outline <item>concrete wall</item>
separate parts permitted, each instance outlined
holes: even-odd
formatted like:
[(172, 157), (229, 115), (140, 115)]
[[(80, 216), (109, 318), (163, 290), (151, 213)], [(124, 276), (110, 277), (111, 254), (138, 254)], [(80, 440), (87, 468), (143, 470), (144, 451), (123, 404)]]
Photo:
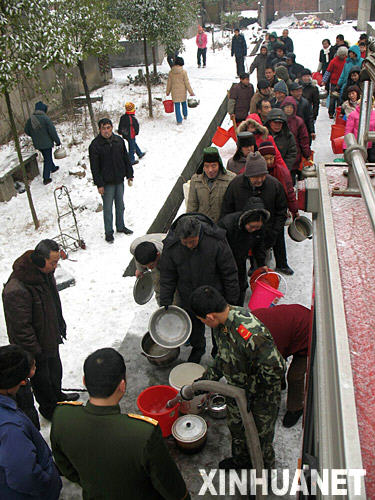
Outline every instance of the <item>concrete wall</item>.
[[(19, 85), (11, 92), (11, 101), (17, 127), (19, 131), (23, 131), (24, 126), (27, 119), (34, 109), (35, 102), (41, 100), (47, 103), (49, 107), (49, 114), (53, 113), (59, 109), (65, 99), (83, 94), (83, 88), (78, 68), (76, 67), (69, 69), (58, 65), (55, 69), (51, 68), (45, 71), (40, 71), (40, 83), (42, 91), (35, 90), (31, 81), (21, 81)], [(102, 72), (99, 67), (98, 58), (91, 55), (84, 63), (87, 77), (88, 84), (90, 89), (97, 88), (106, 83), (112, 76), (111, 70)], [(10, 129), (5, 99), (0, 96), (0, 142), (3, 143), (9, 140), (10, 136)], [(62, 90), (53, 94), (50, 90), (55, 84), (57, 73), (63, 84)]]
[[(142, 41), (134, 42), (124, 41), (120, 41), (120, 45), (122, 46), (124, 50), (117, 54), (109, 56), (110, 66), (113, 67), (124, 67), (131, 66), (144, 65), (144, 50)], [(157, 63), (160, 64), (164, 58), (165, 52), (164, 46), (157, 44), (156, 47)], [(147, 45), (147, 51), (150, 65), (152, 63), (152, 50), (150, 45)]]

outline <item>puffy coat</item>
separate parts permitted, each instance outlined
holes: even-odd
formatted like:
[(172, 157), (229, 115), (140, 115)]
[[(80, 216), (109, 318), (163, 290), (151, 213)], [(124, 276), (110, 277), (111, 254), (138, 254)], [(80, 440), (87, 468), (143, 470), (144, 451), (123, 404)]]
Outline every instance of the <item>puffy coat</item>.
[(232, 39), (231, 50), (231, 55), (237, 57), (245, 57), (247, 54), (247, 48), (246, 41), (244, 35), (240, 34), (237, 36), (234, 35)]
[(196, 45), (199, 47), (197, 48), (203, 49), (207, 47), (207, 34), (203, 32), (202, 33), (198, 33), (196, 36)]
[(32, 353), (36, 356), (42, 353), (53, 355), (57, 354), (58, 346), (62, 341), (61, 337), (66, 337), (66, 325), (62, 316), (61, 305), (53, 274), (43, 274), (31, 260), (31, 250), (26, 252), (13, 263), (13, 271), (4, 287), (2, 296), (8, 336), (11, 344), (17, 344), (27, 351)]
[(273, 246), (279, 233), (283, 230), (284, 223), (286, 219), (287, 207), (287, 202), (285, 192), (281, 183), (275, 178), (268, 174), (261, 187), (256, 187), (252, 186), (249, 180), (244, 174), (240, 174), (230, 183), (224, 197), (222, 208), (222, 217), (232, 213), (246, 210), (250, 197), (257, 197), (262, 199), (266, 210), (270, 213), (270, 218), (265, 227), (265, 244), (267, 249)]
[(124, 178), (133, 178), (134, 172), (130, 163), (126, 147), (123, 139), (119, 135), (112, 134), (112, 141), (105, 139), (100, 133), (91, 143), (89, 147), (89, 155), (90, 163), (94, 184), (98, 187), (102, 187), (108, 184), (119, 184), (123, 182)]
[[(189, 310), (191, 293), (198, 287), (204, 285), (210, 285), (216, 288), (230, 304), (237, 304), (239, 297), (239, 289), (237, 267), (233, 255), (225, 237), (225, 232), (206, 216), (202, 214), (183, 214), (173, 223), (165, 241), (160, 263), (161, 274), (160, 283), (160, 302), (161, 306), (172, 304), (174, 293), (177, 287), (183, 308)], [(182, 244), (174, 231), (178, 222), (182, 217), (194, 215), (200, 220), (202, 226), (199, 237), (199, 244), (195, 249), (191, 250)]]
[[(257, 147), (264, 141), (270, 141), (275, 148), (276, 152), (276, 158), (279, 163), (286, 165), (278, 148), (272, 136), (269, 132), (268, 128), (263, 125), (261, 119), (257, 113), (248, 115), (245, 121), (240, 124), (237, 129), (237, 133), (247, 131), (247, 128), (250, 123), (254, 125), (256, 129), (254, 133)], [(243, 173), (242, 171), (238, 173)]]
[(296, 115), (296, 108), (297, 110), (296, 100), (292, 97), (288, 97), (284, 99), (281, 108), (283, 109), (287, 104), (292, 105), (294, 109), (294, 113), (292, 116), (288, 116), (288, 125), (289, 129), (293, 134), (295, 139), (297, 150), (297, 157), (294, 165), (292, 170), (298, 170), (302, 157), (302, 156), (307, 159), (311, 156), (311, 152), (308, 132), (305, 124), (302, 118)]
[(222, 201), (226, 190), (231, 180), (235, 177), (234, 173), (226, 171), (221, 161), (220, 162), (218, 175), (212, 184), (210, 185), (207, 177), (203, 171), (203, 162), (199, 167), (196, 174), (193, 175), (190, 182), (189, 194), (187, 206), (187, 212), (198, 212), (207, 216), (216, 223), (219, 219), (221, 210)]
[(245, 85), (241, 82), (232, 85), (229, 95), (227, 111), (230, 115), (234, 113), (237, 122), (245, 119), (249, 112), (251, 100), (254, 94), (254, 89), (252, 84)]
[(291, 79), (294, 80), (300, 77), (301, 72), (304, 68), (304, 66), (298, 63), (296, 63), (296, 55), (293, 53), (288, 53), (287, 52), (286, 57), (291, 59), (292, 60), (292, 64), (287, 66), (288, 72)]
[(250, 67), (250, 73), (251, 75), (256, 68), (257, 72), (257, 80), (259, 83), (259, 80), (265, 79), (265, 69), (267, 65), (267, 61), (268, 55), (266, 54), (264, 55), (260, 53), (254, 59)]
[[(360, 108), (359, 104), (356, 109), (350, 113), (347, 119), (345, 129), (345, 135), (349, 133), (353, 133), (357, 137), (358, 128), (359, 124)], [(370, 118), (369, 131), (375, 131), (375, 110), (372, 110), (371, 113)], [(370, 149), (372, 147), (372, 143), (368, 141), (367, 145), (367, 149)], [(345, 141), (344, 144), (345, 146)]]
[[(33, 142), (34, 147), (39, 150), (48, 149), (53, 147), (55, 143), (58, 147), (61, 143), (59, 137), (56, 131), (55, 127), (50, 119), (43, 110), (36, 110), (33, 114), (33, 118), (29, 118), (26, 123), (24, 129), (25, 133), (31, 137)], [(37, 124), (33, 127), (33, 122)]]
[(0, 498), (4, 500), (58, 500), (62, 484), (59, 473), (54, 463), (50, 449), (39, 432), (30, 420), (17, 406), (15, 401), (8, 396), (0, 395)]
[[(276, 144), (280, 152), (282, 157), (290, 171), (292, 169), (293, 171), (297, 156), (297, 151), (296, 142), (293, 133), (289, 129), (286, 117), (283, 111), (277, 108), (273, 108), (269, 113), (267, 117), (266, 124), (268, 128), (270, 133), (273, 137)], [(275, 118), (279, 119), (283, 121), (283, 125), (281, 131), (277, 133), (272, 132), (269, 123)]]
[(134, 115), (135, 114), (131, 114), (125, 113), (125, 114), (121, 116), (118, 128), (118, 132), (124, 139), (128, 140), (132, 138), (131, 135), (131, 127), (133, 127), (135, 136), (139, 134), (139, 125), (138, 121)]
[(190, 95), (194, 94), (189, 81), (187, 73), (182, 66), (174, 65), (169, 72), (166, 91), (167, 96), (171, 93), (172, 98), (173, 102), (185, 102), (187, 98), (187, 91)]
[(264, 239), (264, 227), (260, 230), (249, 233), (245, 228), (244, 219), (248, 214), (255, 213), (261, 214), (265, 222), (269, 219), (270, 215), (264, 207), (262, 200), (258, 198), (250, 198), (249, 203), (249, 209), (243, 212), (237, 212), (228, 214), (219, 221), (218, 225), (226, 230), (226, 237), (237, 264), (240, 289), (241, 291), (247, 288), (246, 262), (250, 249), (255, 258), (258, 266), (261, 267), (265, 265), (266, 255), (266, 251)]
[(342, 90), (345, 86), (346, 84), (349, 76), (350, 70), (355, 66), (359, 66), (360, 68), (363, 61), (363, 59), (360, 54), (360, 50), (358, 46), (359, 45), (354, 45), (349, 48), (349, 52), (350, 51), (356, 54), (356, 58), (354, 59), (353, 59), (348, 56), (347, 58), (339, 79), (337, 84)]
[(301, 81), (300, 82), (303, 88), (303, 97), (304, 97), (308, 100), (312, 107), (313, 113), (313, 118), (314, 122), (316, 120), (319, 113), (320, 101), (319, 91), (318, 86), (311, 82), (305, 83)]

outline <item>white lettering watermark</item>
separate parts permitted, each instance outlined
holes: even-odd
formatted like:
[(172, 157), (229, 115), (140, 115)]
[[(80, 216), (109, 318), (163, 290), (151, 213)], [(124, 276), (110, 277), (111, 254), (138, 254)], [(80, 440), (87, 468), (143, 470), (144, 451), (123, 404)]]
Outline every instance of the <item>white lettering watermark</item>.
[(254, 495), (258, 492), (265, 496), (271, 494), (276, 496), (295, 495), (298, 491), (306, 495), (315, 495), (319, 493), (323, 496), (329, 496), (333, 495), (347, 497), (349, 491), (355, 495), (365, 495), (364, 477), (367, 472), (363, 469), (324, 469), (320, 471), (313, 469), (304, 468), (293, 471), (286, 469), (280, 471), (275, 469), (271, 471), (263, 470), (261, 476), (257, 475), (255, 469), (232, 470), (204, 469), (198, 469), (203, 481), (203, 483), (197, 495), (202, 496), (209, 492), (212, 496), (221, 495), (233, 496), (237, 494), (245, 495), (250, 494)]

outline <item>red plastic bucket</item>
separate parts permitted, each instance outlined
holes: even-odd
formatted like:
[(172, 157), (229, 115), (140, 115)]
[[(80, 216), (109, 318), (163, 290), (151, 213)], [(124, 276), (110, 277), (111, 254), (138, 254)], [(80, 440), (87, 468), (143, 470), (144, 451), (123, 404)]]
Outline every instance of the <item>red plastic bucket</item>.
[(248, 304), (249, 309), (253, 310), (261, 308), (268, 308), (276, 298), (280, 298), (284, 296), (283, 293), (269, 285), (269, 284), (261, 281), (257, 281)]
[(313, 74), (312, 72), (312, 78), (316, 80), (319, 86), (321, 85), (323, 79), (323, 75), (322, 74), (318, 72), (314, 72)]
[(231, 126), (228, 130), (227, 132), (230, 138), (232, 138), (236, 143), (237, 141), (237, 137), (236, 132), (234, 128), (234, 126)]
[(180, 403), (177, 403), (173, 408), (166, 408), (166, 403), (177, 395), (178, 391), (174, 388), (166, 385), (155, 385), (147, 388), (140, 393), (137, 399), (137, 406), (144, 416), (150, 417), (158, 421), (164, 438), (171, 434), (172, 425), (179, 415), (178, 409)]
[(174, 105), (173, 100), (169, 99), (170, 100), (165, 100), (163, 101), (164, 109), (166, 113), (172, 113), (174, 110)]
[(338, 137), (331, 141), (332, 150), (334, 154), (343, 154), (344, 152), (343, 146), (344, 142), (344, 137), (342, 136), (343, 137)]
[(275, 289), (279, 288), (280, 281), (280, 277), (279, 273), (271, 271), (266, 272), (260, 268), (253, 272), (250, 278), (250, 286), (252, 293), (254, 290), (257, 282), (260, 281), (266, 283)]
[(341, 119), (340, 114), (337, 113), (336, 116), (335, 124), (338, 125), (344, 126), (344, 127), (346, 126), (346, 122), (342, 117)]
[(212, 139), (212, 144), (213, 142), (216, 146), (220, 147), (224, 146), (229, 139), (230, 135), (229, 137), (228, 131), (227, 131), (221, 127), (218, 127)]
[(345, 132), (345, 126), (341, 125), (337, 125), (335, 124), (331, 126), (331, 133), (330, 140), (332, 141), (337, 138), (340, 137), (344, 136)]

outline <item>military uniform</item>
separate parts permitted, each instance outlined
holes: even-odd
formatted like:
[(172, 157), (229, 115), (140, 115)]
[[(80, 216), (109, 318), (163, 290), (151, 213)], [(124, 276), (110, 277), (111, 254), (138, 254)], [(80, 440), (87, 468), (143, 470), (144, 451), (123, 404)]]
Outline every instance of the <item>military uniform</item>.
[[(218, 353), (213, 363), (202, 376), (203, 379), (218, 380), (224, 375), (229, 384), (245, 389), (247, 394), (259, 436), (265, 468), (269, 469), (274, 468), (274, 455), (273, 444), (274, 430), (280, 404), (281, 380), (285, 372), (285, 361), (275, 346), (272, 336), (263, 324), (245, 308), (231, 306), (226, 323), (213, 330), (213, 334), (218, 347)], [(246, 442), (244, 430), (239, 410), (233, 399), (227, 399), (227, 421), (232, 437), (232, 454), (236, 462), (242, 468), (252, 468)]]
[(93, 405), (89, 402), (85, 405), (63, 404), (57, 407), (53, 416), (51, 432), (51, 442), (54, 458), (62, 474), (69, 480), (81, 484), (84, 500), (127, 500), (158, 500), (162, 499), (175, 500), (190, 499), (185, 483), (176, 465), (170, 456), (163, 440), (160, 428), (156, 420), (138, 415), (121, 414), (119, 405), (102, 407)]

